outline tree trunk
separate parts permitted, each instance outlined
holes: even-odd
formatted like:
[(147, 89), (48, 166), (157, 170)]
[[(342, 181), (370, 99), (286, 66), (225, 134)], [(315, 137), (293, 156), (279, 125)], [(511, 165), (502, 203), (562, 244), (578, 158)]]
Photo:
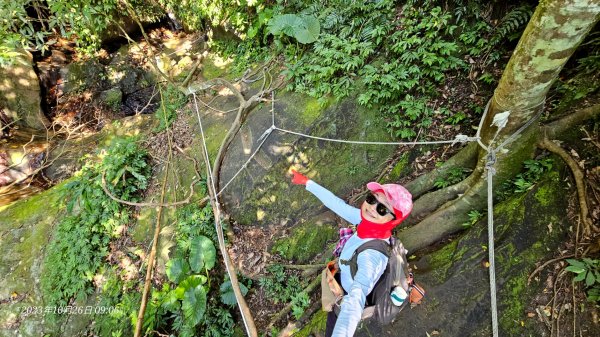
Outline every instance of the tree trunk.
[[(522, 162), (533, 155), (540, 132), (537, 120), (543, 108), (546, 95), (563, 67), (583, 39), (594, 26), (600, 12), (600, 0), (553, 0), (540, 2), (521, 38), (499, 82), (480, 130), (481, 141), (487, 148), (499, 150), (496, 154), (494, 184), (496, 186), (513, 177), (521, 168)], [(467, 213), (471, 210), (483, 210), (487, 197), (485, 174), (485, 167), (488, 160), (488, 152), (482, 147), (479, 151), (477, 167), (472, 174), (470, 187), (460, 196), (452, 201), (448, 202), (415, 225), (401, 232), (400, 236), (406, 247), (413, 250), (425, 247), (441, 239), (445, 236), (460, 231), (468, 218)], [(511, 111), (506, 126), (500, 130), (491, 124), (495, 116), (506, 111)], [(415, 201), (415, 209), (426, 208), (423, 204), (432, 202), (425, 195)]]

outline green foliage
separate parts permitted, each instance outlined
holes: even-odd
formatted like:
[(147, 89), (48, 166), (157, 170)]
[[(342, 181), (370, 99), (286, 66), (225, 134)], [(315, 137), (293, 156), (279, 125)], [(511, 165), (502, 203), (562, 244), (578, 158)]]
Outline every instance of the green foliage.
[(93, 331), (100, 336), (107, 336), (111, 335), (122, 336), (128, 336), (133, 335), (133, 327), (132, 322), (135, 322), (141, 301), (141, 293), (136, 289), (137, 284), (131, 281), (125, 282), (119, 278), (119, 272), (115, 267), (111, 267), (100, 273), (104, 276), (105, 280), (101, 290), (101, 295), (99, 296), (98, 307), (103, 307), (108, 308), (112, 307), (116, 309), (108, 313), (98, 314), (95, 318), (96, 323), (93, 327)]
[[(459, 54), (476, 44), (482, 44), (478, 49), (483, 49), (485, 42), (481, 42), (483, 31), (489, 32), (488, 25), (482, 25), (470, 36), (456, 37), (475, 28), (466, 21), (456, 24), (452, 12), (435, 5), (429, 1), (409, 1), (400, 9), (395, 8), (394, 2), (387, 0), (375, 2), (335, 1), (325, 4), (313, 4), (304, 10), (309, 13), (315, 13), (322, 23), (322, 33), (311, 49), (299, 57), (293, 54), (288, 60), (286, 75), (291, 80), (289, 88), (318, 98), (323, 103), (328, 95), (340, 99), (346, 97), (356, 88), (361, 87), (358, 103), (368, 107), (377, 107), (387, 121), (391, 133), (398, 137), (408, 139), (416, 136), (416, 129), (431, 127), (433, 110), (428, 102), (437, 95), (435, 87), (444, 81), (447, 73), (468, 67)], [(458, 123), (466, 118), (464, 114), (458, 114), (449, 122)], [(380, 15), (373, 16), (374, 11)], [(401, 14), (395, 15), (398, 9)]]
[(294, 14), (275, 15), (268, 23), (267, 33), (281, 37), (285, 35), (296, 39), (299, 43), (306, 44), (311, 43), (316, 41), (320, 32), (320, 25), (318, 20), (312, 16), (301, 16)]
[(107, 253), (110, 239), (118, 235), (115, 231), (118, 226), (127, 224), (130, 218), (128, 209), (106, 195), (102, 188), (102, 178), (104, 174), (107, 184), (107, 189), (113, 194), (124, 200), (137, 201), (139, 192), (146, 188), (150, 170), (146, 162), (146, 152), (138, 147), (134, 138), (115, 138), (107, 148), (100, 150), (98, 154), (101, 160), (97, 161), (91, 156), (86, 157), (86, 163), (70, 182), (65, 184), (62, 192), (67, 205), (67, 214), (61, 222), (56, 225), (56, 229), (48, 248), (41, 280), (43, 293), (47, 304), (56, 306), (65, 305), (74, 297), (82, 301), (93, 289), (90, 282), (101, 266)]
[(513, 8), (507, 12), (496, 27), (494, 27), (491, 38), (489, 40), (491, 45), (495, 46), (505, 39), (513, 41), (519, 38), (522, 31), (531, 18), (534, 9), (531, 4), (526, 3)]
[(292, 313), (295, 319), (298, 320), (303, 315), (305, 310), (307, 309), (310, 304), (310, 299), (308, 295), (305, 291), (302, 291), (292, 298)]
[(239, 1), (215, 0), (182, 1), (172, 0), (158, 0), (161, 7), (174, 14), (184, 25), (188, 30), (206, 30), (212, 26), (220, 26), (241, 33), (246, 31), (250, 27), (250, 23), (256, 18), (257, 12), (263, 11), (265, 1), (259, 0)]
[[(166, 263), (166, 272), (168, 281), (163, 284), (161, 290), (154, 290), (144, 318), (144, 331), (159, 330), (171, 331), (179, 336), (194, 336), (199, 335), (213, 337), (232, 336), (234, 331), (234, 322), (228, 308), (223, 306), (218, 302), (217, 295), (226, 300), (231, 300), (230, 296), (231, 285), (228, 281), (221, 284), (220, 288), (215, 288), (216, 283), (211, 281), (216, 277), (210, 272), (216, 267), (216, 249), (211, 238), (216, 241), (216, 234), (213, 224), (212, 208), (208, 205), (203, 208), (193, 204), (177, 210), (175, 230), (176, 244), (172, 258)], [(243, 291), (247, 292), (247, 287), (242, 287)]]
[[(237, 302), (231, 282), (228, 278), (226, 281), (221, 284), (220, 289), (221, 303), (231, 306), (236, 306)], [(248, 288), (243, 284), (239, 281), (240, 290), (244, 296), (248, 293)]]
[(484, 214), (477, 210), (470, 210), (472, 211), (468, 212), (469, 221), (462, 224), (462, 226), (466, 227), (470, 227), (476, 223), (482, 218), (483, 218)]
[(215, 302), (209, 302), (202, 324), (203, 327), (201, 336), (206, 337), (224, 337), (233, 336), (235, 332), (235, 323), (229, 309), (221, 307)]
[(549, 158), (538, 160), (527, 160), (523, 163), (524, 167), (524, 171), (520, 173), (513, 179), (502, 184), (501, 190), (499, 193), (503, 198), (513, 193), (523, 193), (531, 189), (541, 177), (543, 173), (547, 172), (553, 167), (553, 160)]
[(572, 259), (567, 259), (569, 266), (565, 269), (577, 275), (573, 280), (575, 282), (585, 282), (586, 293), (588, 301), (593, 302), (598, 302), (600, 299), (600, 260), (596, 259), (584, 258), (580, 260)]
[[(121, 18), (121, 13), (127, 13), (123, 3), (117, 0), (53, 0), (49, 1), (31, 0), (20, 0), (16, 1), (0, 1), (0, 16), (6, 19), (0, 21), (0, 66), (6, 66), (12, 63), (11, 56), (17, 48), (33, 49), (44, 52), (52, 45), (56, 43), (58, 35), (75, 41), (80, 51), (89, 55), (99, 48), (103, 34)], [(130, 1), (135, 14), (147, 21), (156, 21), (160, 15), (157, 8), (146, 2), (139, 0)]]
[(170, 127), (177, 117), (177, 112), (187, 103), (188, 97), (176, 87), (172, 85), (167, 85), (164, 90), (159, 88), (161, 95), (161, 104), (155, 113), (155, 117), (159, 120), (159, 125), (155, 128), (154, 132), (160, 132)]
[(470, 169), (461, 168), (459, 167), (449, 169), (445, 177), (438, 177), (434, 182), (434, 186), (439, 189), (447, 187), (455, 184), (465, 179), (466, 177), (471, 171)]
[(304, 311), (310, 304), (310, 300), (307, 294), (303, 290), (302, 284), (296, 275), (287, 275), (282, 265), (275, 264), (268, 267), (267, 268), (269, 275), (259, 279), (259, 283), (268, 298), (269, 298), (275, 303), (292, 303), (292, 310), (293, 314), (297, 319), (302, 315)]

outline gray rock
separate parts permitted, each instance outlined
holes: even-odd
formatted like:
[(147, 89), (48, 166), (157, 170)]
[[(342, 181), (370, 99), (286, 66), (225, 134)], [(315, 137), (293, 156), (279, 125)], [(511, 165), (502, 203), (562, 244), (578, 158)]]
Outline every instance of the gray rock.
[[(37, 130), (45, 130), (45, 126), (49, 124), (41, 108), (41, 98), (39, 80), (32, 66), (33, 59), (31, 54), (24, 50), (19, 50), (14, 64), (6, 68), (0, 67), (0, 120), (11, 122)], [(0, 122), (0, 127), (2, 126), (2, 122)]]

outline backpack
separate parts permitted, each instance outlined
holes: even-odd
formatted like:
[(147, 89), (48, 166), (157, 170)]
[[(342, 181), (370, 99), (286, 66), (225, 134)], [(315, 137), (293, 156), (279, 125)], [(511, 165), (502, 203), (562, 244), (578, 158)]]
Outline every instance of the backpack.
[[(375, 239), (364, 243), (355, 250), (350, 260), (340, 260), (339, 264), (349, 265), (352, 278), (355, 276), (358, 268), (357, 261), (358, 255), (369, 248), (380, 252), (388, 257), (388, 263), (384, 272), (367, 298), (367, 303), (362, 315), (362, 319), (374, 318), (383, 324), (387, 324), (391, 323), (403, 308), (410, 303), (412, 307), (420, 303), (426, 293), (421, 286), (414, 283), (413, 274), (409, 272), (406, 256), (407, 251), (401, 242), (392, 236), (389, 243), (384, 240)], [(401, 286), (407, 292), (408, 296), (402, 305), (398, 306), (393, 303), (391, 297), (391, 293), (396, 286)]]

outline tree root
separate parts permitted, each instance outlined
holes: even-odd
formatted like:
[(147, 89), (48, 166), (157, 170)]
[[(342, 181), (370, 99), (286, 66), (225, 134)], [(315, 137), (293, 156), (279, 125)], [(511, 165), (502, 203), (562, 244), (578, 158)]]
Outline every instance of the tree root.
[[(215, 176), (216, 187), (218, 188), (220, 184), (220, 170), (225, 157), (225, 154), (229, 147), (240, 130), (248, 115), (257, 104), (265, 100), (263, 97), (274, 89), (271, 85), (271, 82), (265, 90), (266, 76), (265, 77), (265, 82), (263, 82), (263, 88), (256, 94), (251, 97), (247, 100), (245, 100), (241, 93), (230, 83), (224, 80), (220, 79), (219, 82), (231, 90), (238, 98), (240, 104), (236, 118), (222, 142), (215, 160), (212, 171)], [(281, 84), (278, 84), (274, 87), (277, 87)]]
[(435, 181), (439, 178), (445, 178), (450, 170), (457, 167), (464, 168), (474, 168), (477, 162), (477, 157), (479, 148), (476, 143), (470, 143), (457, 153), (446, 161), (440, 168), (437, 168), (425, 174), (418, 177), (405, 185), (405, 186), (411, 193), (414, 199), (417, 199), (434, 188)]
[(570, 114), (563, 118), (548, 124), (543, 127), (543, 133), (547, 139), (554, 139), (559, 138), (564, 132), (572, 127), (581, 123), (600, 114), (600, 104), (598, 104), (587, 108), (581, 109)]
[(527, 285), (529, 285), (531, 281), (536, 274), (540, 272), (547, 266), (552, 263), (566, 259), (576, 256), (573, 254), (570, 255), (562, 256), (558, 258), (552, 259), (547, 261), (533, 271), (528, 278), (527, 283)]
[(464, 195), (454, 201), (450, 201), (415, 225), (409, 228), (403, 230), (398, 233), (400, 239), (409, 251), (418, 250), (434, 243), (449, 235), (456, 233), (464, 229), (463, 223), (468, 222), (468, 212), (474, 209), (484, 209), (487, 198), (486, 183), (483, 178), (478, 178), (473, 182), (471, 187), (466, 191)]
[(577, 164), (565, 150), (547, 138), (543, 138), (538, 144), (540, 148), (545, 149), (560, 156), (568, 165), (572, 172), (576, 183), (579, 202), (581, 219), (584, 225), (584, 235), (590, 235), (592, 231), (592, 223), (589, 217), (589, 211), (586, 198), (586, 193), (584, 179), (584, 174)]
[[(126, 205), (140, 207), (171, 207), (175, 206), (184, 205), (190, 203), (194, 193), (194, 189), (193, 186), (199, 181), (193, 181), (190, 185), (190, 190), (189, 194), (186, 199), (177, 202), (169, 203), (143, 203), (131, 202), (120, 199), (113, 195), (106, 187), (105, 172), (103, 172), (102, 177), (102, 182), (101, 186), (107, 196), (109, 196), (113, 200)], [(201, 207), (206, 204), (209, 198), (205, 197), (196, 202), (201, 206)]]
[(471, 183), (479, 179), (479, 174), (471, 174), (469, 177), (456, 184), (443, 189), (428, 193), (415, 201), (413, 209), (409, 218), (406, 219), (405, 226), (410, 226), (421, 221), (425, 217), (434, 212), (445, 204), (455, 199), (466, 192), (471, 185)]

